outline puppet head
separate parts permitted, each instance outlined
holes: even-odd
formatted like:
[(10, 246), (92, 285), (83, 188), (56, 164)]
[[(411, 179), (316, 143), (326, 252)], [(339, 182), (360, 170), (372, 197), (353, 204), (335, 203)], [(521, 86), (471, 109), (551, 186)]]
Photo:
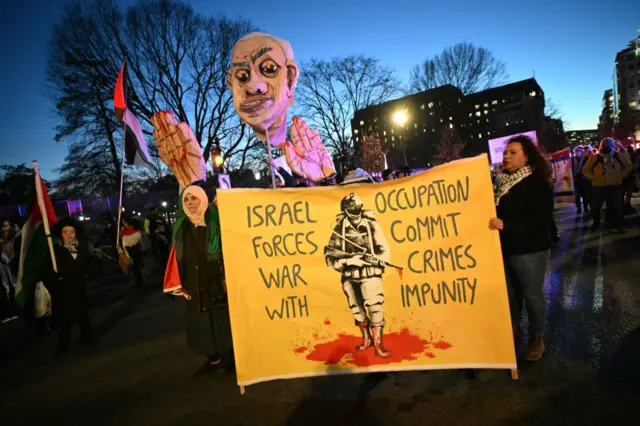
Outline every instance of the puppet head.
[(240, 39), (236, 44), (233, 50), (230, 68), (227, 75), (227, 83), (233, 94), (234, 106), (241, 120), (251, 126), (259, 139), (266, 142), (266, 131), (268, 131), (272, 146), (281, 146), (285, 141), (286, 137), (287, 111), (294, 103), (294, 93), (299, 74), (299, 68), (294, 60), (292, 48), (287, 41), (264, 33), (253, 32)]

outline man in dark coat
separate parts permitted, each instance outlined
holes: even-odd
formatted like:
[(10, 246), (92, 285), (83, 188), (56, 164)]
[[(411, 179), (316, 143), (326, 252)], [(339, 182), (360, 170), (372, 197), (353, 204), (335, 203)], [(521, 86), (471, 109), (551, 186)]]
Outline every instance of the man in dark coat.
[(61, 220), (57, 225), (54, 231), (54, 236), (57, 237), (54, 243), (55, 262), (57, 266), (57, 272), (53, 269), (51, 261), (45, 263), (47, 268), (44, 282), (52, 296), (52, 311), (53, 319), (58, 331), (59, 350), (64, 353), (69, 347), (71, 333), (71, 326), (77, 323), (79, 327), (82, 341), (88, 345), (92, 343), (92, 331), (89, 319), (86, 295), (86, 279), (87, 267), (90, 253), (87, 241), (79, 241), (78, 237), (82, 231), (80, 224), (74, 219), (69, 217)]

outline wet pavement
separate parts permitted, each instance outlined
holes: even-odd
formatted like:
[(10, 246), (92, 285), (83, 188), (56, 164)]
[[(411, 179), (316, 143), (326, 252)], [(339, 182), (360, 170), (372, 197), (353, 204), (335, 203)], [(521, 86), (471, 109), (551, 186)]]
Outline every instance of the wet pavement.
[(514, 382), (506, 371), (442, 371), (342, 376), (270, 382), (248, 387), (246, 396), (240, 396), (233, 376), (221, 371), (201, 378), (192, 377), (202, 361), (186, 347), (182, 324), (183, 305), (160, 294), (158, 284), (139, 291), (121, 277), (105, 278), (91, 286), (93, 303), (92, 318), (100, 337), (92, 348), (77, 344), (64, 356), (55, 355), (55, 335), (37, 339), (25, 335), (15, 321), (0, 328), (0, 425), (47, 424), (82, 425), (188, 425), (192, 424), (257, 425), (549, 425), (638, 425), (640, 394), (640, 214), (627, 218), (627, 234), (592, 233), (586, 229), (590, 222), (576, 217), (575, 207), (563, 205), (555, 212), (562, 239), (552, 253), (545, 284), (548, 313), (545, 358), (535, 364), (522, 360), (523, 344), (519, 344), (520, 379)]

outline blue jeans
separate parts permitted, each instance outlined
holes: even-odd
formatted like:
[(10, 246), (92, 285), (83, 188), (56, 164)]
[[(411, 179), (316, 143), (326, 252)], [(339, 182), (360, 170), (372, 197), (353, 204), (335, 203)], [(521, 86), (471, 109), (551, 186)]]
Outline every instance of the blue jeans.
[(531, 335), (544, 334), (546, 319), (546, 304), (544, 294), (544, 278), (549, 256), (549, 250), (539, 252), (519, 255), (505, 255), (504, 260), (512, 322), (513, 326), (520, 325), (523, 306), (526, 305)]

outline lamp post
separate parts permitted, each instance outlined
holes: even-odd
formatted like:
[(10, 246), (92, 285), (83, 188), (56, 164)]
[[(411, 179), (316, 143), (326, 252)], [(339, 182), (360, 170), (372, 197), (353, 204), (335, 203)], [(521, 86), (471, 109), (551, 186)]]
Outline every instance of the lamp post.
[(219, 138), (215, 138), (215, 147), (211, 150), (213, 162), (214, 173), (219, 174), (223, 171), (222, 167), (224, 163), (224, 158), (221, 151)]
[[(398, 125), (398, 128), (403, 128), (406, 123), (408, 119), (407, 112), (400, 110), (396, 111), (393, 117), (394, 122)], [(401, 137), (401, 143), (403, 152), (404, 162), (404, 166), (408, 168), (408, 163), (406, 153), (405, 142)]]

